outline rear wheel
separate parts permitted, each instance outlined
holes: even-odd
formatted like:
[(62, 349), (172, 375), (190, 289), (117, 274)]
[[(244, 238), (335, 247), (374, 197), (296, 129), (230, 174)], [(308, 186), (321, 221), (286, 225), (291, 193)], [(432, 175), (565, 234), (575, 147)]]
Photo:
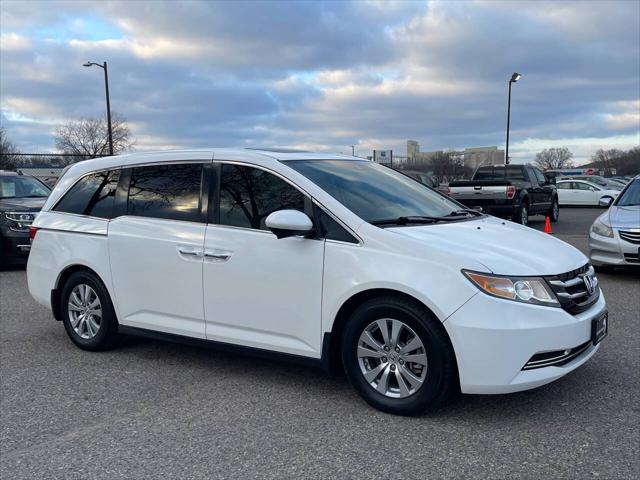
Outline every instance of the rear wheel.
[(108, 292), (98, 277), (91, 272), (75, 272), (66, 282), (62, 290), (60, 306), (64, 327), (71, 340), (80, 348), (93, 351), (105, 350), (113, 346), (118, 336), (117, 330), (118, 326), (114, 310)]
[(522, 225), (527, 226), (528, 224), (528, 215), (529, 215), (527, 203), (523, 202), (519, 207), (516, 213), (513, 217), (513, 221)]
[(559, 219), (559, 205), (558, 200), (559, 199), (555, 198), (552, 203), (549, 213), (549, 217), (551, 222), (556, 223)]
[(412, 301), (390, 296), (369, 300), (355, 311), (345, 328), (342, 344), (342, 359), (347, 377), (358, 393), (373, 407), (386, 412), (402, 415), (416, 415), (435, 409), (444, 403), (455, 390), (457, 383), (454, 353), (437, 319)]

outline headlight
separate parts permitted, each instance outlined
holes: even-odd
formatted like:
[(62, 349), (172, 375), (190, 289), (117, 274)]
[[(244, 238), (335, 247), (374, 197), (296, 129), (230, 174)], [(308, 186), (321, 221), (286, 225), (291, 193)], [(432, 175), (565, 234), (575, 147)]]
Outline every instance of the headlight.
[(591, 227), (591, 231), (596, 234), (602, 236), (606, 237), (613, 238), (614, 236), (612, 228), (606, 225), (598, 219), (596, 219)]
[(479, 289), (488, 294), (500, 298), (526, 303), (551, 306), (559, 306), (560, 304), (552, 291), (544, 279), (536, 277), (513, 277), (497, 276), (468, 271), (463, 271), (466, 277), (470, 279)]
[(9, 222), (9, 226), (10, 230), (18, 232), (28, 232), (30, 227), (33, 222), (35, 218), (35, 213), (17, 212), (5, 212), (4, 215)]
[(19, 223), (31, 223), (34, 219), (34, 215), (29, 213), (10, 212), (6, 212), (5, 215), (7, 219)]

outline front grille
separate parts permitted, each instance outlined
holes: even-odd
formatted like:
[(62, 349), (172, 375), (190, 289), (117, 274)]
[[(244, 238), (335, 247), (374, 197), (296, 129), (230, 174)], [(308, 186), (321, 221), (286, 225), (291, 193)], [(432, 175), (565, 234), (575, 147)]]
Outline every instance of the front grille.
[(629, 263), (635, 264), (639, 264), (640, 266), (640, 258), (635, 254), (631, 254), (625, 253), (624, 256), (625, 260)]
[(591, 344), (590, 340), (578, 346), (570, 349), (569, 349), (538, 353), (532, 356), (530, 360), (525, 364), (522, 370), (528, 370), (547, 367), (550, 366), (563, 366), (579, 356), (587, 350)]
[(640, 231), (624, 231), (620, 230), (619, 233), (620, 238), (628, 242), (635, 244), (640, 244)]
[[(598, 279), (594, 275), (594, 268), (589, 264), (587, 264), (578, 269), (558, 275), (545, 277), (550, 286), (556, 295), (563, 309), (572, 314), (576, 314), (586, 310), (598, 300), (600, 294), (600, 290), (598, 286)], [(587, 285), (590, 281), (592, 288), (592, 293), (590, 293)]]

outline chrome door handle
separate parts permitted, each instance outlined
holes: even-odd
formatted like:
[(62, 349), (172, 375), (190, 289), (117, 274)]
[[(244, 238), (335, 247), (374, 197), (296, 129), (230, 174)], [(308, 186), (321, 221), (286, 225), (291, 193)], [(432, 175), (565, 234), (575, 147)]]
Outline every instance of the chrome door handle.
[(205, 250), (204, 253), (204, 257), (207, 259), (222, 261), (226, 261), (231, 257), (232, 253), (233, 252), (229, 252), (217, 250)]
[(186, 256), (197, 257), (202, 257), (203, 254), (202, 251), (193, 248), (183, 247), (178, 247), (177, 251), (178, 250), (179, 254)]

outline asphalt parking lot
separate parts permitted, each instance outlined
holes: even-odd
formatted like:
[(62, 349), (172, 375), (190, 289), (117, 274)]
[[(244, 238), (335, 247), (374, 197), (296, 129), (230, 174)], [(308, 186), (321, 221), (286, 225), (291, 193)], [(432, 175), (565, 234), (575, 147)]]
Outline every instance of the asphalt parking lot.
[[(460, 478), (572, 478), (628, 479), (640, 477), (640, 418), (640, 277), (630, 270), (599, 275), (610, 312), (610, 334), (595, 357), (577, 371), (552, 384), (532, 391), (500, 396), (460, 396), (451, 405), (433, 415), (416, 418), (394, 417), (369, 408), (351, 389), (344, 378), (333, 378), (313, 369), (150, 340), (130, 339), (113, 352), (89, 353), (75, 348), (48, 310), (36, 304), (27, 293), (25, 270), (0, 271), (0, 416), (1, 420), (0, 477), (4, 479), (35, 478)], [(556, 235), (585, 250), (588, 227), (602, 209), (562, 209), (560, 222), (553, 225)], [(544, 218), (533, 218), (530, 226), (542, 229)]]

